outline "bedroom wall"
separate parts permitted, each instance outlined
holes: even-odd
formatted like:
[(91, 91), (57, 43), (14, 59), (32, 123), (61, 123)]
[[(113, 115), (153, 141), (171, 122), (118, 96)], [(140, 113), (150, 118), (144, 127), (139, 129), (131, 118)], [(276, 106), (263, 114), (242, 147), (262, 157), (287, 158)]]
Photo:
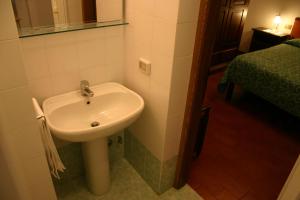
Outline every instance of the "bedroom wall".
[[(283, 4), (282, 0), (251, 0), (249, 5), (247, 18), (245, 23), (239, 50), (245, 52), (249, 51), (252, 35), (252, 28), (259, 27), (263, 27), (272, 28), (273, 24), (273, 20), (275, 16), (279, 14), (282, 9), (282, 4)], [(294, 1), (295, 2), (300, 0), (288, 0), (290, 1)]]
[(286, 25), (290, 25), (292, 26), (296, 17), (300, 17), (300, 1), (298, 0), (286, 0), (283, 5), (282, 8), (281, 14), (283, 22), (283, 26)]

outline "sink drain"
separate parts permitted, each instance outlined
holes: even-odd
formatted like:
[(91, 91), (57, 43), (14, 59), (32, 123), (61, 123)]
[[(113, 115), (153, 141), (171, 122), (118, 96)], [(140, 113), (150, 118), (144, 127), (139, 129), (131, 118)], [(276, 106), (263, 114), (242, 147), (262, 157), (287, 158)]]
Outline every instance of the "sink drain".
[(96, 121), (95, 121), (91, 123), (91, 127), (96, 127), (100, 125), (100, 123)]

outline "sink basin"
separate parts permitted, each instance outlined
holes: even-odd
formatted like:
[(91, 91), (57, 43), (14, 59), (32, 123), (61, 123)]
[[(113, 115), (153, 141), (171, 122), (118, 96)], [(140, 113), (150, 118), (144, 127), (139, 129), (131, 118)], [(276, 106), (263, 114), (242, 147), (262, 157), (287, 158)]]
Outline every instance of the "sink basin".
[[(94, 92), (94, 97), (88, 98), (81, 96), (80, 91), (76, 91), (46, 99), (43, 104), (44, 113), (49, 127), (54, 135), (61, 139), (74, 142), (84, 142), (96, 139), (96, 138), (109, 136), (126, 127), (136, 120), (142, 111), (144, 106), (144, 101), (138, 94), (117, 83), (106, 83), (89, 88)], [(93, 122), (96, 126), (92, 126)]]
[(117, 83), (106, 83), (94, 86), (89, 88), (94, 92), (94, 97), (83, 97), (79, 91), (75, 91), (46, 99), (43, 103), (43, 110), (46, 118), (47, 124), (53, 134), (57, 137), (64, 140), (74, 142), (82, 142), (82, 149), (86, 172), (88, 186), (92, 193), (98, 195), (102, 195), (108, 191), (110, 186), (110, 181), (109, 164), (107, 142), (107, 137), (127, 127), (137, 119), (141, 113), (144, 107), (144, 101), (139, 95), (125, 87)]

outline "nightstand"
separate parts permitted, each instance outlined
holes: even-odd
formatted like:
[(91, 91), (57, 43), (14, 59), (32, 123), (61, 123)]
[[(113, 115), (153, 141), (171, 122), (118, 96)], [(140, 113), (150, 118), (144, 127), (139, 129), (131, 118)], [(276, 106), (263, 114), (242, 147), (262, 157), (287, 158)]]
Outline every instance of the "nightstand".
[(261, 27), (259, 28), (254, 28), (253, 31), (253, 35), (251, 44), (250, 51), (253, 51), (267, 48), (280, 44), (284, 42), (290, 38), (290, 35), (288, 34), (281, 33), (277, 33), (266, 28)]

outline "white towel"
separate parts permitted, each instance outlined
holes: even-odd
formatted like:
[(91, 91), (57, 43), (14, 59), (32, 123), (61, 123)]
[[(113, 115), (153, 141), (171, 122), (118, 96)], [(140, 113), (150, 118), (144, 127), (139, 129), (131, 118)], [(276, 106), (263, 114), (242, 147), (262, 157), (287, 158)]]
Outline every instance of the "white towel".
[(50, 167), (51, 173), (55, 178), (60, 179), (60, 177), (58, 171), (62, 172), (66, 169), (60, 158), (55, 145), (52, 138), (51, 133), (48, 126), (47, 127), (46, 119), (43, 112), (36, 99), (32, 97), (32, 100), (36, 114), (36, 117), (39, 123), (40, 130), (41, 136), (45, 151), (49, 167)]

